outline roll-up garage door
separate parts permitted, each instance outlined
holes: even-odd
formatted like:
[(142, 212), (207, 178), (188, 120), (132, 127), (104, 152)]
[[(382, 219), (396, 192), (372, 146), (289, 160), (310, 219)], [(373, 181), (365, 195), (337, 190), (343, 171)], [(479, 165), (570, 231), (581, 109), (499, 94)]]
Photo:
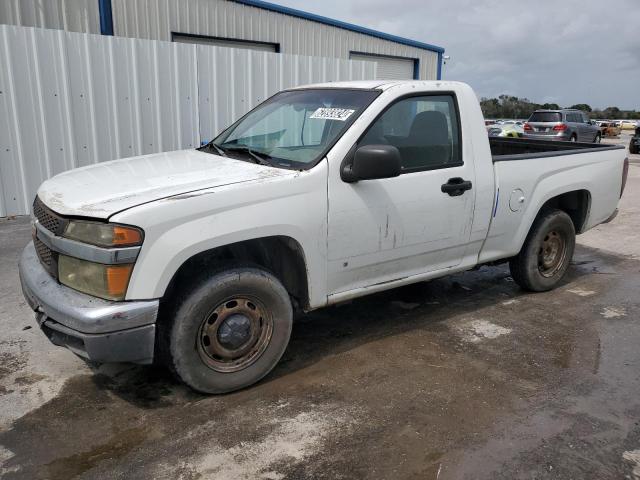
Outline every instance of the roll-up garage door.
[(399, 80), (414, 79), (414, 66), (415, 60), (410, 58), (400, 58), (366, 54), (350, 53), (350, 59), (353, 60), (372, 61), (377, 62), (377, 79), (386, 80), (390, 79), (395, 80)]

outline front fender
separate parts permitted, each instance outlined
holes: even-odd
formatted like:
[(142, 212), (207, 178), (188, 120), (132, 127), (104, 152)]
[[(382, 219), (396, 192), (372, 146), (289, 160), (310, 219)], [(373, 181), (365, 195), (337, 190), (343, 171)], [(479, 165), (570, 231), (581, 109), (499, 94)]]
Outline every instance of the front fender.
[(314, 307), (326, 304), (326, 237), (327, 233), (326, 162), (322, 162), (313, 169), (264, 182), (249, 182), (161, 200), (137, 207), (118, 215), (112, 220), (140, 226), (145, 230), (145, 240), (132, 274), (126, 300), (161, 298), (174, 275), (183, 263), (198, 253), (242, 241), (274, 236), (290, 237), (302, 247), (306, 262), (310, 305)]

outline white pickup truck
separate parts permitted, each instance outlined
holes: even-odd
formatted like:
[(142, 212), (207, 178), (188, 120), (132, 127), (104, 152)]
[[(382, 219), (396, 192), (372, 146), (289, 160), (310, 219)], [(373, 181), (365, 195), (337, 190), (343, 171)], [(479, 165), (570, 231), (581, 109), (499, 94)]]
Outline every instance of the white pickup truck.
[(92, 361), (149, 363), (160, 360), (188, 385), (201, 392), (220, 393), (245, 387), (261, 379), (275, 366), (288, 344), (295, 310), (308, 311), (375, 292), (467, 270), (480, 264), (509, 261), (514, 280), (524, 289), (543, 292), (559, 284), (574, 252), (575, 236), (613, 217), (624, 186), (627, 168), (624, 148), (615, 146), (514, 139), (488, 139), (479, 103), (472, 89), (463, 83), (439, 81), (371, 81), (323, 84), (280, 91), (236, 122), (210, 143), (198, 149), (161, 153), (107, 162), (62, 173), (41, 184), (33, 208), (33, 242), (26, 247), (19, 264), (23, 290), (40, 326), (50, 340)]

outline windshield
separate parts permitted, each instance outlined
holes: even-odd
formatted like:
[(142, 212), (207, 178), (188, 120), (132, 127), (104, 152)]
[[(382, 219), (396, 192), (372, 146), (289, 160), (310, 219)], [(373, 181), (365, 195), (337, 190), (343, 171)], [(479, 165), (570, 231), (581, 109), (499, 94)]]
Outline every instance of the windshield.
[(368, 105), (379, 95), (380, 91), (336, 89), (321, 89), (295, 90), (279, 93), (259, 106), (215, 139), (212, 146), (234, 156), (240, 154), (258, 156), (270, 165), (296, 168), (314, 165), (339, 138)]

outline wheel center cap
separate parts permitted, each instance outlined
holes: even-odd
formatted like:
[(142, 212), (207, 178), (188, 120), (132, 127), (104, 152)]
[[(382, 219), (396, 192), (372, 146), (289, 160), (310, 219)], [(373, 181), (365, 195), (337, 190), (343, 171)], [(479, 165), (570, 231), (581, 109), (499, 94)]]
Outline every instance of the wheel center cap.
[(219, 343), (225, 348), (232, 350), (238, 349), (246, 343), (251, 338), (251, 322), (249, 318), (242, 314), (232, 314), (221, 323), (217, 334)]

